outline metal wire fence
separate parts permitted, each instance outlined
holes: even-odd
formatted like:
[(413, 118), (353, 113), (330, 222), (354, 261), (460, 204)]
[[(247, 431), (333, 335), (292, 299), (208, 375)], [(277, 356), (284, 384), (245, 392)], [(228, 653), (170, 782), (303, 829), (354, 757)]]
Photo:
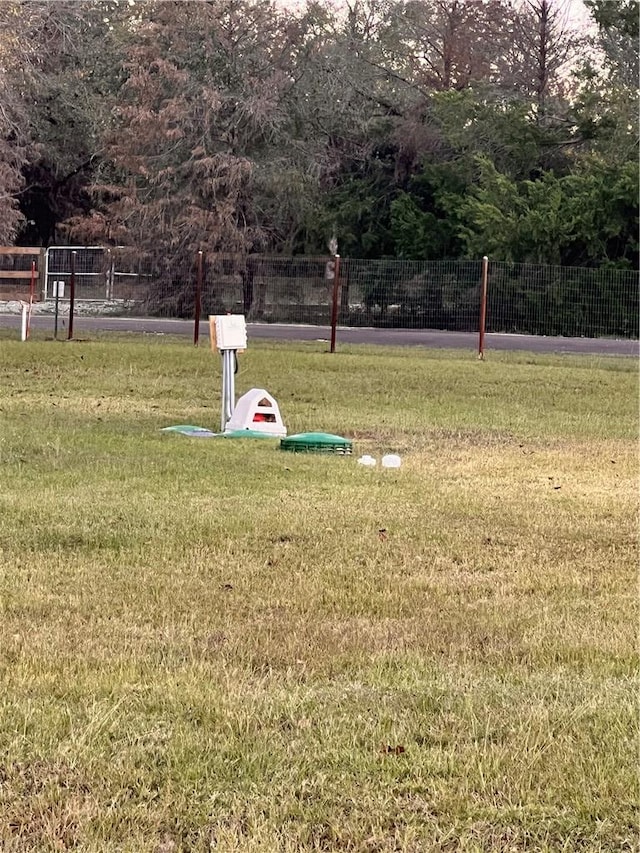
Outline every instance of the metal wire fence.
[(128, 251), (97, 246), (57, 246), (46, 249), (44, 269), (43, 294), (45, 299), (49, 299), (55, 291), (55, 282), (61, 283), (67, 299), (70, 288), (72, 269), (74, 273), (75, 295), (79, 300), (103, 301), (140, 302), (145, 300), (148, 287), (152, 281), (152, 276), (146, 271), (149, 263), (137, 258)]
[(636, 271), (527, 265), (490, 262), (489, 267), (487, 316), (487, 331), (514, 332), (542, 335), (637, 338), (639, 325), (639, 277)]
[[(335, 298), (337, 320), (340, 325), (478, 331), (482, 285), (482, 261), (427, 261), (336, 259), (325, 257), (272, 257), (253, 255), (204, 255), (200, 276), (197, 256), (178, 261), (164, 257), (146, 258), (124, 250), (77, 246), (75, 260), (75, 299), (99, 299), (122, 303), (123, 310), (141, 315), (192, 318), (199, 300), (202, 314), (243, 313), (251, 321), (329, 325)], [(637, 271), (539, 266), (490, 261), (488, 265), (486, 331), (545, 335), (639, 337), (639, 284)], [(47, 299), (54, 280), (69, 281), (71, 246), (48, 249), (44, 292)]]
[[(458, 329), (477, 329), (480, 274), (480, 262), (441, 262), (430, 264), (412, 261), (339, 259), (298, 257), (287, 258), (215, 256), (205, 261), (202, 285), (202, 314), (241, 312), (254, 321), (324, 325), (329, 324), (337, 274), (338, 320), (342, 325)], [(195, 301), (192, 272), (191, 278), (182, 274), (150, 284), (142, 309), (146, 312), (177, 316), (193, 316)]]

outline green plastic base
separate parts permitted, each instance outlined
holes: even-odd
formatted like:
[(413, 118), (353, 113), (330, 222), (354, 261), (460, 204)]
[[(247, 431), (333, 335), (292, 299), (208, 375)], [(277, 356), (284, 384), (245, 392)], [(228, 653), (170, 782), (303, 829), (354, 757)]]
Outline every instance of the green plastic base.
[(279, 438), (279, 436), (259, 431), (248, 429), (239, 429), (219, 434), (220, 437), (229, 438), (243, 438), (266, 439), (274, 439)]
[(162, 432), (169, 432), (183, 434), (191, 437), (206, 438), (242, 438), (265, 439), (278, 439), (280, 436), (255, 430), (245, 429), (237, 430), (221, 433), (215, 433), (206, 428), (190, 425), (177, 425), (161, 429)]
[(319, 432), (313, 432), (294, 435), (286, 438), (281, 439), (280, 448), (285, 451), (294, 452), (321, 453), (332, 453), (344, 455), (348, 455), (352, 453), (353, 446), (352, 441), (343, 437), (331, 434)]

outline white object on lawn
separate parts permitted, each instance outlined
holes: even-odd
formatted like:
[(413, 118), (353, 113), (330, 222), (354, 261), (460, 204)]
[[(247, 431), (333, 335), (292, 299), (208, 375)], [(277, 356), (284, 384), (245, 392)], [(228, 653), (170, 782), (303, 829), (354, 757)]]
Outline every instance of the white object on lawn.
[(375, 467), (377, 463), (375, 458), (369, 455), (363, 455), (357, 460), (358, 464), (370, 467)]
[(249, 391), (239, 398), (223, 431), (228, 432), (239, 430), (251, 430), (278, 437), (284, 437), (288, 434), (282, 419), (277, 402), (266, 390), (255, 388)]
[(28, 319), (29, 303), (22, 301), (21, 304), (22, 315), (21, 322), (21, 340), (26, 342), (28, 334)]
[(401, 468), (401, 459), (399, 455), (393, 454), (387, 454), (382, 457), (381, 463), (383, 467), (388, 468)]

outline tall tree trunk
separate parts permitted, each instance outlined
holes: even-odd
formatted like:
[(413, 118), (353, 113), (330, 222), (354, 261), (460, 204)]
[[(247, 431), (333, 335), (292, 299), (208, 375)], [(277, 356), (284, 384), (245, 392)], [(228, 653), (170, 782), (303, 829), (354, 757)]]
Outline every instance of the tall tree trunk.
[(548, 49), (550, 34), (550, 5), (549, 0), (539, 0), (536, 12), (538, 19), (538, 42), (536, 88), (536, 120), (538, 124), (544, 124), (546, 115), (546, 100), (548, 84)]

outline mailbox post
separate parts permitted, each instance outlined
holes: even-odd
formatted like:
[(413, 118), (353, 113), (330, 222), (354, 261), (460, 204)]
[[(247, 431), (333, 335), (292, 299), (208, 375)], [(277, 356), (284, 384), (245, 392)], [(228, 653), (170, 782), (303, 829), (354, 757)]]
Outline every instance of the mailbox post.
[(237, 352), (246, 350), (247, 344), (246, 324), (244, 315), (228, 315), (209, 315), (210, 335), (212, 349), (217, 348), (222, 354), (222, 392), (221, 415), (221, 432), (225, 431), (226, 425), (231, 418), (235, 407), (235, 369)]

